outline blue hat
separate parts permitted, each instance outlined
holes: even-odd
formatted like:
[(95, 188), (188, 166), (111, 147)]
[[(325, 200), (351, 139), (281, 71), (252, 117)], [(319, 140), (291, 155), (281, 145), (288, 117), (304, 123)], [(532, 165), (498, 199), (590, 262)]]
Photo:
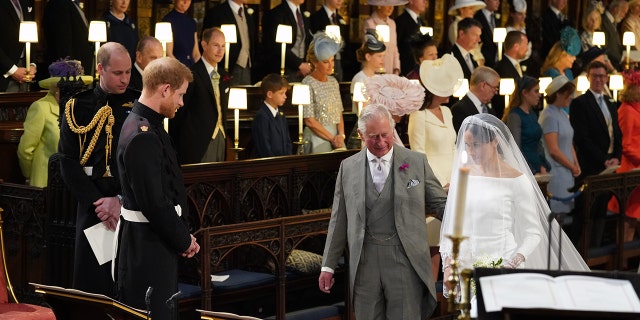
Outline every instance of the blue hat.
[(560, 44), (563, 50), (572, 56), (576, 56), (582, 51), (582, 47), (580, 38), (577, 32), (574, 28), (570, 27), (566, 27), (561, 30), (560, 35)]
[(336, 54), (340, 49), (341, 45), (340, 41), (335, 39), (331, 37), (323, 31), (318, 31), (314, 36), (312, 42), (314, 49), (314, 53), (318, 61), (325, 61)]

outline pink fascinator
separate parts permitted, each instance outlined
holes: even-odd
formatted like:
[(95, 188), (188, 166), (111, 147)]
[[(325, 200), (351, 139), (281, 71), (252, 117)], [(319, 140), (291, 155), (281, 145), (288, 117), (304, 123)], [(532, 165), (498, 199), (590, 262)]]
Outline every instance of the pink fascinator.
[(391, 114), (397, 116), (402, 116), (418, 110), (423, 106), (425, 94), (424, 89), (418, 82), (413, 82), (406, 78), (391, 74), (376, 75), (367, 79), (365, 83), (366, 92), (369, 97), (369, 103), (381, 104), (387, 107)]

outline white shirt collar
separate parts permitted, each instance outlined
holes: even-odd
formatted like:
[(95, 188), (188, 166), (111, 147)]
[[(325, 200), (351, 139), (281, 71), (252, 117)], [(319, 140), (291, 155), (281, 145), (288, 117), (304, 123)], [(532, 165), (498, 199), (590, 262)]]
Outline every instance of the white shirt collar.
[(267, 107), (268, 107), (272, 114), (275, 119), (275, 117), (277, 114), (278, 113), (278, 109), (276, 109), (270, 105), (270, 104), (265, 101), (264, 102)]
[(296, 16), (296, 12), (299, 8), (300, 7), (296, 5), (291, 2), (292, 1), (286, 0), (286, 2), (292, 12), (293, 12), (295, 18)]
[[(388, 153), (381, 157), (381, 159), (385, 160), (387, 164), (391, 165), (391, 162), (393, 154), (393, 146)], [(368, 161), (371, 161), (378, 158), (367, 149), (366, 152)]]
[(601, 93), (597, 93), (591, 89), (588, 89), (594, 96), (597, 102), (599, 103), (599, 101), (600, 97), (604, 95), (604, 92)]
[(513, 65), (515, 67), (519, 62), (518, 60), (513, 58), (506, 54), (502, 55), (507, 58)]
[[(467, 94), (467, 95), (469, 98), (471, 100), (478, 111), (480, 113), (482, 113), (482, 103), (479, 99), (472, 91), (468, 91)], [(489, 105), (488, 103), (487, 106)]]
[(231, 0), (227, 0), (232, 11), (237, 15), (240, 7), (242, 7), (239, 5), (235, 2)]
[(337, 15), (338, 15), (337, 11), (330, 11), (332, 10), (325, 5), (323, 5), (323, 7), (328, 16), (332, 24), (333, 22), (331, 21), (332, 17), (332, 14), (336, 13), (336, 18), (337, 20)]
[(491, 24), (491, 16), (493, 13), (485, 8), (481, 9), (481, 10), (485, 17), (488, 23)]
[(214, 69), (215, 70), (217, 71), (215, 67), (208, 62), (204, 56), (202, 56), (202, 60), (204, 64), (208, 75), (211, 76), (211, 75)]
[(134, 66), (142, 76), (143, 73), (143, 69), (141, 68), (140, 67), (137, 63), (136, 61), (134, 64)]
[(605, 14), (607, 18), (608, 18), (611, 23), (615, 24), (615, 18), (609, 11), (605, 11)]
[[(462, 57), (466, 59), (467, 54), (470, 54), (469, 51), (468, 51), (461, 46), (461, 45), (456, 42), (456, 45), (460, 51), (462, 55)], [(471, 59), (474, 59), (472, 58), (474, 57), (470, 56)]]
[(410, 9), (405, 7), (405, 11), (412, 17), (413, 21), (417, 21), (418, 16), (417, 13), (416, 13)]
[(557, 16), (562, 13), (560, 10), (551, 5), (549, 5), (549, 8), (553, 11), (556, 16)]

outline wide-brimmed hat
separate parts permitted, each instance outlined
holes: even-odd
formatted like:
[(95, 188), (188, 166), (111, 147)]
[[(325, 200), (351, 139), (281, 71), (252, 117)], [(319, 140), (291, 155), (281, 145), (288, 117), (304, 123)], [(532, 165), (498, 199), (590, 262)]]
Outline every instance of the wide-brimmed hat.
[(93, 76), (84, 76), (84, 70), (82, 66), (80, 61), (76, 60), (61, 59), (56, 61), (49, 65), (48, 69), (50, 76), (49, 78), (42, 80), (38, 83), (41, 88), (49, 89), (54, 86), (60, 81), (62, 77), (79, 77), (87, 85), (93, 82)]
[(313, 37), (312, 41), (314, 53), (318, 61), (325, 61), (331, 57), (335, 56), (340, 49), (341, 48), (341, 44), (339, 40), (333, 38), (323, 31), (318, 31)]
[(580, 38), (575, 28), (570, 27), (566, 27), (561, 30), (560, 35), (560, 45), (564, 51), (573, 56), (577, 56), (582, 50), (582, 46)]
[(377, 6), (397, 6), (404, 5), (408, 3), (408, 0), (368, 0), (366, 5)]
[(546, 95), (551, 95), (556, 92), (560, 89), (566, 84), (571, 81), (564, 75), (560, 75), (555, 77), (547, 87), (545, 91)]
[(510, 3), (510, 10), (513, 12), (523, 13), (526, 12), (527, 8), (527, 4), (525, 0), (511, 0)]
[(450, 54), (444, 54), (441, 58), (434, 60), (426, 60), (421, 63), (420, 68), (420, 79), (425, 88), (435, 95), (442, 97), (450, 97), (462, 84), (462, 80), (464, 77), (463, 71), (457, 59)]
[(393, 116), (401, 116), (411, 113), (420, 109), (424, 101), (425, 91), (419, 83), (415, 83), (406, 78), (393, 74), (386, 74), (382, 75), (375, 75), (369, 78), (365, 82), (365, 88), (371, 104), (381, 104), (385, 106)]
[(453, 16), (456, 15), (456, 10), (460, 8), (474, 6), (476, 11), (480, 10), (486, 7), (486, 5), (483, 1), (465, 0), (456, 0), (453, 6), (449, 8), (448, 13), (448, 14)]

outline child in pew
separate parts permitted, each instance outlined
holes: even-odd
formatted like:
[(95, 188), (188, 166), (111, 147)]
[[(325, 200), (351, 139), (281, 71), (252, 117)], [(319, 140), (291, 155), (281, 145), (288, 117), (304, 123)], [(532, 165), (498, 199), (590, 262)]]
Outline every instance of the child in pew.
[(259, 158), (264, 157), (269, 157), (286, 155), (290, 155), (292, 151), (292, 145), (288, 128), (287, 121), (284, 115), (278, 108), (283, 105), (286, 99), (286, 93), (289, 86), (287, 80), (278, 74), (268, 74), (262, 81), (261, 88), (265, 98), (264, 102), (256, 114), (252, 123), (252, 137), (255, 148), (255, 156)]

